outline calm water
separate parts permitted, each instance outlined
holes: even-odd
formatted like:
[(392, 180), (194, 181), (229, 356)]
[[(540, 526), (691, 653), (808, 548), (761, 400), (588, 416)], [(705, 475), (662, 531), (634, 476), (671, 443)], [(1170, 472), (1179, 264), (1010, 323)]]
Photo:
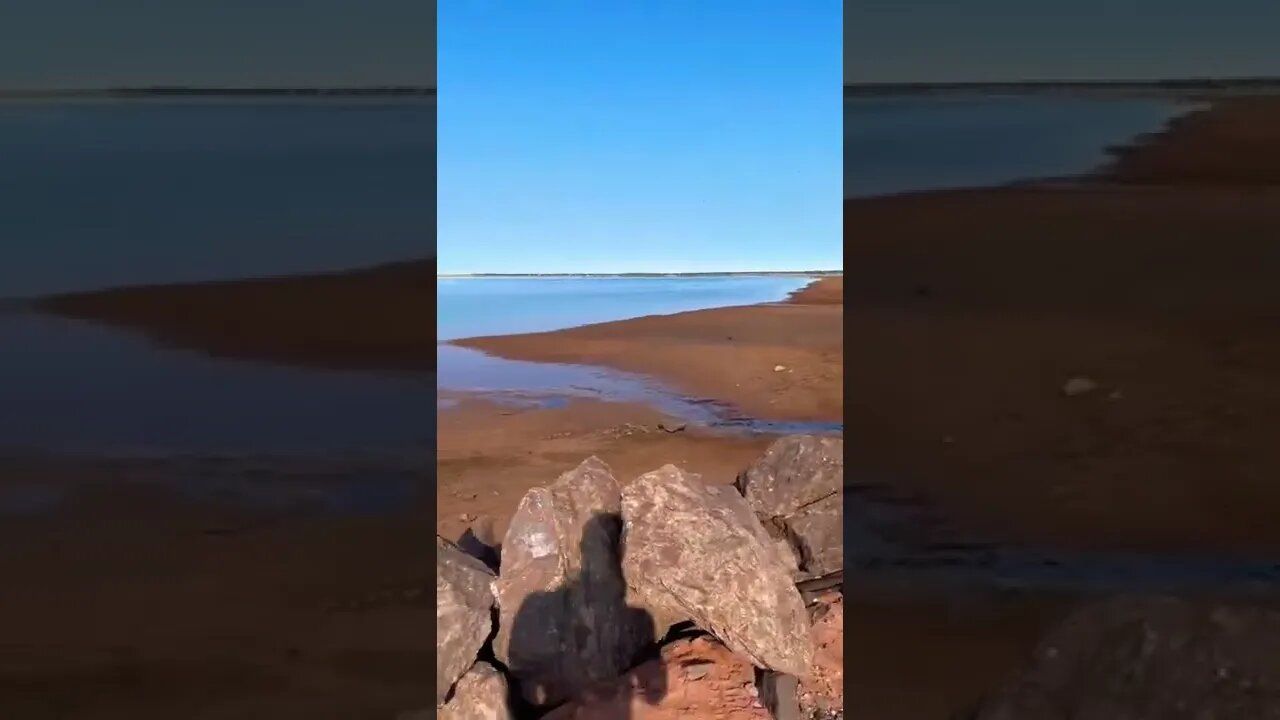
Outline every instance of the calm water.
[[(811, 281), (806, 278), (760, 276), (754, 277), (674, 278), (587, 278), (441, 279), (437, 281), (438, 325), (441, 340), (484, 335), (543, 331), (640, 316), (777, 301)], [(767, 418), (746, 418), (730, 408), (683, 396), (650, 379), (588, 366), (517, 362), (491, 357), (472, 350), (441, 344), (438, 348), (438, 390), (445, 392), (480, 392), (510, 399), (548, 403), (575, 397), (646, 403), (689, 422), (765, 432), (824, 431), (838, 429), (837, 424), (772, 422)]]
[(442, 278), (437, 281), (438, 315), (438, 338), (442, 340), (488, 335), (543, 331), (655, 314), (667, 314), (714, 307), (755, 304), (780, 300), (810, 282), (808, 278), (768, 276), (726, 276), (721, 277), (617, 278)]
[(435, 105), (433, 101), (158, 102), (102, 102), (0, 103), (0, 248), (0, 297), (148, 282), (210, 279), (345, 268), (389, 260), (427, 257), (435, 248)]
[(1105, 149), (1161, 127), (1170, 118), (1188, 108), (1165, 100), (1000, 97), (960, 97), (956, 98), (862, 98), (845, 100), (845, 193), (847, 197), (878, 195), (947, 187), (984, 186), (1037, 177), (1053, 177), (1083, 173), (1106, 162)]
[[(434, 254), (435, 108), (433, 101), (0, 103), (0, 298), (133, 283), (196, 280), (345, 268)], [(27, 315), (12, 309), (0, 311), (0, 450), (33, 448), (98, 452), (297, 452), (417, 448), (429, 444), (435, 432), (430, 379), (311, 371), (219, 360), (155, 347), (137, 337), (82, 324)]]

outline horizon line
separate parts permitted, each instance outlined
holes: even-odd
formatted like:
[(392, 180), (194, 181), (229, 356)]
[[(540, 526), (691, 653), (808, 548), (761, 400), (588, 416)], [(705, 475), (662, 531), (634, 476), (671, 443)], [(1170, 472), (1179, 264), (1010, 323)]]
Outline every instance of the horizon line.
[(1150, 85), (1175, 84), (1268, 83), (1280, 83), (1280, 75), (1231, 75), (1217, 76), (1207, 75), (1148, 77), (1126, 77), (1098, 78), (1061, 76), (1057, 77), (1022, 78), (998, 80), (994, 79), (950, 80), (868, 80), (844, 81), (844, 87), (909, 87), (918, 86), (941, 87), (1001, 85)]
[(200, 85), (158, 84), (154, 85), (131, 85), (96, 87), (62, 87), (0, 88), (0, 95), (33, 95), (110, 94), (115, 93), (128, 94), (237, 93), (437, 93), (435, 86), (407, 84), (300, 85)]
[(670, 276), (763, 275), (795, 275), (844, 273), (842, 269), (771, 270), (751, 270), (745, 271), (735, 270), (713, 271), (630, 271), (608, 272), (536, 272), (514, 273), (486, 272), (467, 272), (437, 273), (437, 277), (577, 277)]

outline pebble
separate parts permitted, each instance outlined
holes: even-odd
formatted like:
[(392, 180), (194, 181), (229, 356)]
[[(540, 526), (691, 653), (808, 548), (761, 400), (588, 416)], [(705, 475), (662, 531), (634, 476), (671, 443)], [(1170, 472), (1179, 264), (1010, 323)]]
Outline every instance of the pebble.
[(1094, 380), (1084, 377), (1075, 377), (1067, 381), (1063, 386), (1062, 391), (1066, 396), (1071, 397), (1088, 393), (1098, 389), (1098, 385)]

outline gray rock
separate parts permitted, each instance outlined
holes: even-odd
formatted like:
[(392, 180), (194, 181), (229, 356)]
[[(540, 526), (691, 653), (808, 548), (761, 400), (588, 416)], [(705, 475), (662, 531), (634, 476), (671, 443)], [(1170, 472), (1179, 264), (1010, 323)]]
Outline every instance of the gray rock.
[(1086, 607), (1052, 631), (1040, 645), (1030, 670), (983, 706), (976, 718), (983, 720), (1199, 720), (1207, 718), (1248, 718), (1252, 720), (1280, 719), (1280, 610), (1240, 605), (1214, 607), (1176, 599), (1131, 597), (1112, 600)]
[(783, 519), (788, 538), (795, 552), (801, 579), (823, 576), (843, 570), (843, 492), (817, 502), (794, 514)]
[(640, 477), (623, 489), (623, 571), (632, 592), (654, 616), (689, 618), (758, 666), (799, 676), (806, 672), (812, 660), (808, 615), (785, 560), (742, 496), (731, 486), (707, 486), (696, 476), (669, 465)]
[(502, 674), (484, 661), (479, 661), (458, 680), (452, 697), (439, 711), (438, 720), (511, 720), (512, 716), (508, 703), (508, 684)]
[(654, 640), (652, 624), (644, 611), (628, 607), (619, 558), (620, 487), (607, 465), (593, 456), (546, 488), (534, 488), (524, 496), (510, 524), (503, 545), (502, 569), (496, 586), (500, 618), (494, 650), (519, 683), (522, 695), (531, 703), (541, 706), (554, 704), (578, 694), (595, 683), (616, 678), (630, 668), (640, 651)]
[(791, 544), (799, 565), (798, 579), (811, 578), (843, 570), (843, 438), (794, 435), (782, 438), (772, 444), (765, 454), (738, 477), (737, 486), (753, 511), (776, 537), (783, 537)]
[(491, 633), (494, 598), (492, 586), (495, 576), (482, 563), (442, 537), (436, 536), (436, 598), (437, 614), (436, 637), (437, 646), (436, 695), (437, 706), (443, 703), (453, 685), (475, 661), (479, 651)]

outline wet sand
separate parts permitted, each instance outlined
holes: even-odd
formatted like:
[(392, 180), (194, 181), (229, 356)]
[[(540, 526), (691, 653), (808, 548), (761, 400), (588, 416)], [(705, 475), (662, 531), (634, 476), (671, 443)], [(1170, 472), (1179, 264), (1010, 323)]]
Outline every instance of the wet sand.
[(427, 259), (326, 274), (260, 278), (202, 283), (127, 287), (38, 298), (31, 303), (39, 311), (133, 331), (163, 345), (198, 351), (210, 356), (331, 369), (427, 372), (435, 369), (435, 260)]
[(844, 418), (842, 277), (821, 278), (783, 302), (651, 316), (542, 333), (461, 339), (452, 343), (511, 359), (542, 362), (571, 362), (600, 365), (654, 377), (690, 396), (713, 399), (730, 405), (751, 416), (770, 420), (839, 421)]
[[(850, 470), (882, 478), (937, 502), (948, 515), (991, 537), (1060, 547), (1279, 554), (1280, 454), (1273, 439), (1280, 424), (1280, 342), (1274, 330), (1280, 313), (1280, 253), (1275, 242), (1280, 223), (1280, 99), (1230, 101), (1175, 122), (1172, 130), (1121, 154), (1117, 167), (1077, 183), (939, 192), (846, 201), (847, 312), (849, 393), (857, 407), (848, 416)], [(1066, 398), (1061, 389), (1073, 376), (1095, 380), (1099, 391)]]
[(430, 706), (432, 691), (423, 671), (435, 661), (431, 644), (433, 599), (428, 588), (430, 511), (426, 503), (410, 503), (398, 511), (334, 516), (312, 510), (248, 511), (238, 503), (180, 500), (164, 484), (182, 482), (183, 462), (147, 470), (147, 463), (121, 464), (90, 460), (6, 460), (0, 475), (0, 495), (24, 485), (65, 491), (65, 501), (41, 513), (0, 515), (0, 575), (6, 579), (0, 597), (0, 717), (39, 720), (58, 718), (391, 718), (401, 712)]

